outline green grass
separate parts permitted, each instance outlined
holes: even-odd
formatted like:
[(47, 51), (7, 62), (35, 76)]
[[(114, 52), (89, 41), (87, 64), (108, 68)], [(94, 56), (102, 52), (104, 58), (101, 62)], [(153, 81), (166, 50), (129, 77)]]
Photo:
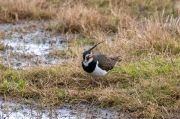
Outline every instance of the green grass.
[[(113, 73), (126, 74), (128, 74), (130, 76), (139, 78), (140, 77), (147, 78), (153, 76), (157, 76), (166, 74), (171, 73), (173, 69), (173, 65), (172, 65), (171, 61), (168, 61), (161, 56), (156, 56), (151, 59), (145, 60), (141, 60), (137, 62), (129, 63), (127, 64), (129, 65), (120, 65), (120, 66), (115, 68), (113, 71)], [(116, 72), (117, 71), (119, 72)]]

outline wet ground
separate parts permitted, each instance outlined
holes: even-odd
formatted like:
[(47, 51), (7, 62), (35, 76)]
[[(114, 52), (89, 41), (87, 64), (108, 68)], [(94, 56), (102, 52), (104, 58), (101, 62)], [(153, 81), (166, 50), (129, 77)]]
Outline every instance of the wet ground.
[[(34, 67), (39, 65), (44, 66), (50, 65), (59, 64), (67, 60), (60, 57), (52, 56), (54, 57), (49, 57), (48, 53), (49, 54), (54, 52), (58, 50), (62, 50), (66, 48), (66, 41), (69, 41), (64, 36), (58, 35), (52, 32), (45, 30), (50, 22), (30, 21), (21, 21), (20, 23), (12, 24), (13, 23), (7, 24), (0, 24), (0, 29), (2, 36), (0, 39), (0, 63), (12, 68), (17, 69), (25, 69), (28, 67)], [(54, 119), (87, 119), (115, 119), (119, 118), (124, 119), (129, 118), (123, 113), (111, 110), (105, 110), (82, 104), (78, 105), (71, 105), (51, 107), (47, 107), (39, 108), (39, 106), (34, 104), (34, 105), (25, 104), (21, 102), (13, 101), (6, 101), (2, 98), (0, 98), (0, 119), (49, 119), (53, 118)]]
[(30, 21), (29, 22), (25, 21), (20, 23), (14, 24), (0, 24), (0, 29), (3, 35), (3, 36), (0, 40), (0, 63), (2, 63), (6, 65), (15, 69), (23, 69), (30, 66), (45, 65), (49, 65), (58, 64), (64, 61), (64, 59), (58, 57), (54, 57), (52, 58), (48, 56), (49, 53), (58, 50), (63, 50), (63, 49), (66, 45), (64, 42), (65, 38), (59, 35), (56, 35), (52, 32), (45, 30), (49, 23), (48, 22), (44, 22)]
[[(122, 113), (111, 110), (104, 110), (90, 106), (84, 105), (85, 104), (75, 105), (58, 106), (54, 107), (47, 107), (39, 108), (39, 106), (30, 104), (24, 104), (21, 102), (14, 101), (12, 102), (4, 101), (0, 101), (0, 107), (1, 105), (0, 112), (0, 119), (121, 119), (126, 119), (130, 117), (128, 117)], [(3, 100), (2, 97), (1, 100)]]

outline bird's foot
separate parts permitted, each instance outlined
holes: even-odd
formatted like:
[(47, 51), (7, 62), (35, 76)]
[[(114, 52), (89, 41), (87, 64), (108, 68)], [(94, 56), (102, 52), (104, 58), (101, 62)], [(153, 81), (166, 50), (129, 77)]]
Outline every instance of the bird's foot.
[[(91, 77), (92, 81), (96, 83), (95, 86), (97, 86), (97, 85), (101, 87), (102, 87), (102, 83), (95, 80)], [(92, 84), (94, 84), (93, 82)]]

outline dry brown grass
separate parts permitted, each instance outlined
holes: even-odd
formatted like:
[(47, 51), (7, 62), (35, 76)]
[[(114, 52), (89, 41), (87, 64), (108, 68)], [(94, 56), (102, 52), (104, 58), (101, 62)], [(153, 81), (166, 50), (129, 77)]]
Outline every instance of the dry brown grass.
[(119, 55), (123, 57), (123, 61), (106, 76), (100, 79), (96, 83), (87, 75), (86, 75), (81, 67), (82, 55), (81, 55), (84, 50), (78, 47), (78, 38), (74, 37), (70, 47), (66, 50), (52, 54), (62, 56), (73, 58), (67, 62), (55, 67), (45, 67), (30, 68), (24, 71), (19, 71), (6, 68), (0, 64), (0, 71), (1, 89), (0, 93), (13, 97), (38, 100), (45, 104), (55, 105), (61, 103), (86, 102), (103, 107), (110, 107), (123, 110), (137, 117), (164, 118), (168, 117), (173, 119), (173, 114), (179, 114), (180, 100), (179, 80), (180, 64), (179, 54), (180, 50), (179, 33), (179, 2), (174, 0), (151, 0), (137, 0), (133, 1), (127, 0), (117, 0), (111, 1), (101, 0), (67, 1), (45, 0), (30, 1), (20, 0), (15, 1), (11, 0), (4, 1), (0, 0), (0, 18), (1, 22), (9, 22), (15, 20), (30, 18), (37, 19), (51, 19), (51, 24), (46, 29), (61, 33), (66, 33), (67, 36), (72, 33), (79, 34), (83, 38), (90, 40), (96, 43), (100, 41), (107, 41), (98, 46), (95, 50), (109, 56), (115, 56)]
[(19, 21), (21, 19), (33, 19), (49, 19), (53, 17), (57, 12), (56, 5), (54, 4), (50, 4), (52, 3), (45, 0), (15, 0), (17, 1), (11, 0), (5, 0), (7, 1), (0, 0), (0, 21), (3, 22), (10, 22), (16, 20), (14, 21)]
[(0, 38), (3, 38), (4, 36), (4, 32), (1, 31), (1, 28), (0, 31)]

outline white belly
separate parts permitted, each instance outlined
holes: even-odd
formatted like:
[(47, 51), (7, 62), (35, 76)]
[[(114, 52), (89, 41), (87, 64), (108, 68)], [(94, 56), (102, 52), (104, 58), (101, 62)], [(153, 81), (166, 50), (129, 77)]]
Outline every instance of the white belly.
[(102, 70), (102, 69), (98, 67), (98, 60), (96, 66), (96, 67), (94, 71), (92, 73), (88, 73), (93, 76), (98, 76), (96, 77), (101, 76), (102, 76), (106, 74), (107, 73), (106, 70)]

